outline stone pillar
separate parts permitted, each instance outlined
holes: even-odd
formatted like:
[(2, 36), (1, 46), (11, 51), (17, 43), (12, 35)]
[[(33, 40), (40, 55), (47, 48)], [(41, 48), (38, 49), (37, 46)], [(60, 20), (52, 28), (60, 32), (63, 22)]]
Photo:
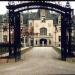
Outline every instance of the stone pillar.
[(24, 47), (26, 47), (26, 43), (25, 39), (26, 39), (24, 35)]
[(48, 37), (47, 40), (47, 46), (50, 46)]
[(29, 36), (29, 48), (31, 45), (31, 38)]
[(42, 43), (43, 48), (45, 45), (43, 40)]

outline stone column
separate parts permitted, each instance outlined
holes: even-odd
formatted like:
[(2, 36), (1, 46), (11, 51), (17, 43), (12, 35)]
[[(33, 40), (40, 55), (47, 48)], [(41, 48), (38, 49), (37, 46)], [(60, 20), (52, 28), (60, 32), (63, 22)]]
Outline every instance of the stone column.
[(47, 38), (47, 45), (45, 46), (49, 46), (50, 45), (49, 42), (49, 38)]
[(31, 45), (31, 38), (29, 36), (29, 48)]
[(42, 41), (42, 45), (44, 48), (44, 41)]
[(26, 43), (25, 39), (26, 39), (24, 35), (24, 47), (26, 47)]
[(34, 38), (34, 46), (36, 46), (36, 38)]

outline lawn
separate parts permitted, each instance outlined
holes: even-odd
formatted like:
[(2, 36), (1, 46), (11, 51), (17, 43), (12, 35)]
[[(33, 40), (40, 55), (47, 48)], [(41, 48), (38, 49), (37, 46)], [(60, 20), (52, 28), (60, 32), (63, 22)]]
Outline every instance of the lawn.
[(0, 47), (0, 55), (5, 53), (9, 51), (10, 50), (6, 47)]
[(54, 48), (54, 51), (55, 49), (57, 53), (58, 51), (59, 55), (61, 53), (61, 49), (56, 47), (52, 47)]

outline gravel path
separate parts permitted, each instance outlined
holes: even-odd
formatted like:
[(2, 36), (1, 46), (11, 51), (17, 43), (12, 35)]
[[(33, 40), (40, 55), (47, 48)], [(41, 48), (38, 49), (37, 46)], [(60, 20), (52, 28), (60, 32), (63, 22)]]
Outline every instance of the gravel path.
[(9, 64), (0, 65), (0, 75), (44, 75), (59, 74), (75, 74), (75, 64), (74, 63), (70, 63), (62, 61), (58, 59), (59, 57), (58, 53), (51, 47), (35, 47), (33, 48), (24, 54), (23, 53), (22, 60), (22, 61), (14, 63), (9, 63), (11, 64), (7, 63)]

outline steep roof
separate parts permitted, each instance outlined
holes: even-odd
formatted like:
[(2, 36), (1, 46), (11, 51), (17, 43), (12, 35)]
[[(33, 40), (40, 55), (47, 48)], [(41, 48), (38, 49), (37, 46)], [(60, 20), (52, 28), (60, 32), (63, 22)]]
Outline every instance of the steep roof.
[(4, 15), (0, 15), (0, 23), (2, 23), (2, 16)]
[[(32, 19), (36, 20), (40, 20), (40, 10), (37, 11), (39, 12), (31, 12), (29, 15), (29, 19), (31, 20)], [(53, 18), (49, 11), (46, 11), (46, 20), (48, 20), (53, 19)]]
[[(23, 24), (28, 25), (28, 20), (40, 20), (40, 10), (37, 11), (39, 12), (26, 13), (22, 13), (23, 17)], [(54, 25), (55, 24), (58, 24), (58, 16), (60, 15), (56, 14), (52, 14), (48, 11), (46, 11), (46, 20), (53, 20)], [(4, 15), (0, 15), (0, 23), (3, 22), (3, 18), (6, 18), (7, 20), (8, 21), (7, 17), (8, 18), (6, 14)]]
[(3, 14), (5, 15), (0, 15), (0, 23), (3, 23), (3, 19), (5, 19), (4, 23), (5, 22), (8, 22), (8, 18), (7, 14)]
[[(53, 20), (54, 25), (55, 24), (58, 24), (58, 16), (60, 15), (56, 14), (53, 14), (48, 11), (46, 11), (46, 20)], [(33, 12), (29, 14), (29, 20), (40, 20), (40, 11), (38, 9), (38, 12), (34, 12), (33, 14)]]
[(23, 14), (23, 24), (28, 24), (28, 15), (30, 14), (26, 13), (24, 14), (23, 12), (22, 16)]

